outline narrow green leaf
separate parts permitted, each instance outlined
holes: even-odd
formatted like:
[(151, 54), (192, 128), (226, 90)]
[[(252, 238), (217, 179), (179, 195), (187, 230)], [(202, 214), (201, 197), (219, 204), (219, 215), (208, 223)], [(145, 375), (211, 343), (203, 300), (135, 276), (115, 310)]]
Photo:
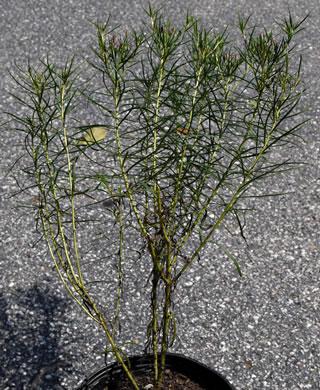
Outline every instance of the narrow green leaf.
[(229, 252), (227, 248), (226, 249), (223, 245), (216, 243), (218, 242), (214, 242), (214, 244), (215, 244), (226, 253), (227, 256), (232, 260), (236, 267), (238, 272), (239, 276), (242, 277), (242, 273), (239, 265), (235, 257)]

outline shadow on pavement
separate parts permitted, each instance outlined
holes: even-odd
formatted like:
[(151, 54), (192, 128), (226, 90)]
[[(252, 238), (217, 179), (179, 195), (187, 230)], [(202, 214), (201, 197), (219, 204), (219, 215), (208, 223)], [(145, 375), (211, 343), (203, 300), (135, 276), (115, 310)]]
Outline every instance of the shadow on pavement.
[(63, 372), (71, 367), (66, 350), (66, 345), (62, 343), (60, 336), (63, 327), (68, 305), (64, 299), (57, 297), (54, 291), (47, 288), (41, 288), (36, 285), (27, 290), (16, 288), (14, 295), (6, 296), (0, 292), (0, 331), (1, 335), (0, 342), (1, 349), (0, 360), (0, 389), (26, 389), (30, 390), (41, 389), (64, 389), (61, 383)]

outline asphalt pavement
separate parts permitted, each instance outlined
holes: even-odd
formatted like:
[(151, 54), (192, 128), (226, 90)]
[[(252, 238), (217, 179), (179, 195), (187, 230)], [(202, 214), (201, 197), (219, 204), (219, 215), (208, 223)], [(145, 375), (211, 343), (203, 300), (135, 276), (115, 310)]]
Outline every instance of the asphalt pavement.
[[(184, 19), (188, 10), (206, 25), (221, 31), (237, 22), (238, 11), (246, 18), (250, 14), (257, 25), (270, 28), (290, 11), (294, 19), (301, 19), (309, 14), (304, 31), (297, 36), (297, 48), (303, 57), (303, 76), (307, 90), (303, 102), (309, 109), (305, 116), (311, 119), (302, 131), (305, 141), (294, 153), (294, 158), (307, 164), (283, 177), (266, 181), (261, 192), (273, 186), (282, 191), (294, 191), (290, 196), (262, 198), (255, 202), (256, 210), (248, 219), (246, 232), (247, 244), (238, 236), (226, 236), (225, 245), (239, 260), (244, 276), (238, 277), (231, 261), (210, 244), (201, 255), (201, 264), (192, 268), (177, 291), (176, 314), (179, 332), (173, 351), (192, 357), (216, 369), (232, 383), (236, 390), (320, 390), (320, 139), (319, 135), (320, 97), (319, 87), (320, 61), (320, 0), (224, 0), (167, 0), (163, 5), (163, 13), (178, 23)], [(6, 126), (1, 126), (0, 165), (0, 389), (75, 389), (87, 375), (103, 364), (104, 341), (102, 331), (81, 313), (64, 289), (52, 267), (45, 245), (36, 243), (38, 236), (35, 231), (32, 213), (24, 214), (16, 207), (18, 200), (9, 196), (17, 190), (17, 185), (12, 176), (5, 175), (19, 153), (19, 135), (5, 130)], [(21, 66), (48, 55), (58, 63), (74, 52), (88, 54), (94, 32), (89, 20), (103, 22), (111, 12), (113, 25), (120, 24), (128, 29), (140, 26), (146, 1), (104, 0), (0, 0), (0, 112), (20, 110), (9, 94), (14, 86), (8, 71), (13, 69), (15, 60)], [(133, 331), (137, 340), (143, 340), (142, 316), (136, 314), (139, 308), (146, 308), (140, 291), (133, 283), (125, 295), (128, 299), (122, 334), (129, 339)], [(30, 201), (27, 195), (19, 201)], [(3, 114), (0, 119), (1, 124), (6, 120)]]

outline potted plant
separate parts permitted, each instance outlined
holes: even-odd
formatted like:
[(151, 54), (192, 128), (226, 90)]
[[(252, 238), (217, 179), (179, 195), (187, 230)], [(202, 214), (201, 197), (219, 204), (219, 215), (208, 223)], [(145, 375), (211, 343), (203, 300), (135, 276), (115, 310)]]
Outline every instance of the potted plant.
[[(87, 388), (98, 388), (107, 375), (109, 381), (124, 372), (133, 389), (164, 388), (174, 356), (168, 353), (175, 340), (174, 290), (190, 267), (195, 266), (205, 245), (215, 239), (215, 234), (227, 216), (235, 218), (243, 235), (245, 207), (241, 201), (258, 195), (254, 190), (264, 178), (292, 168), (294, 161), (282, 157), (281, 151), (300, 142), (300, 130), (305, 121), (298, 119), (302, 111), (299, 104), (302, 93), (300, 74), (301, 57), (296, 61), (293, 39), (300, 30), (304, 20), (295, 23), (291, 16), (278, 24), (279, 32), (260, 30), (239, 16), (238, 26), (242, 43), (231, 45), (226, 32), (216, 33), (201, 26), (197, 20), (188, 14), (183, 26), (177, 27), (150, 6), (147, 11), (150, 20), (140, 32), (111, 28), (109, 18), (104, 25), (94, 23), (97, 35), (92, 58), (86, 59), (87, 67), (76, 65), (77, 57), (69, 58), (61, 68), (46, 58), (36, 66), (18, 67), (12, 75), (18, 89), (12, 94), (23, 107), (20, 113), (9, 113), (15, 125), (11, 128), (23, 132), (25, 139), (23, 146), (26, 156), (20, 170), (23, 174), (22, 190), (33, 191), (37, 225), (46, 243), (59, 277), (72, 297), (89, 317), (101, 327), (106, 337), (106, 358), (110, 352), (117, 362), (101, 372)], [(136, 372), (146, 364), (144, 358), (130, 358), (119, 331), (126, 275), (132, 273), (137, 264), (143, 264), (145, 273), (139, 275), (137, 282), (150, 293), (150, 307), (146, 329), (146, 350), (150, 351), (153, 373), (146, 386)], [(241, 277), (239, 263), (223, 245), (215, 243), (232, 259)], [(105, 267), (106, 275), (95, 275), (95, 264)], [(215, 388), (211, 378), (202, 388)], [(83, 123), (83, 109), (88, 113), (88, 120)], [(185, 367), (191, 372), (185, 360), (178, 371)], [(225, 381), (224, 388), (233, 388)], [(104, 291), (104, 300), (98, 299)]]

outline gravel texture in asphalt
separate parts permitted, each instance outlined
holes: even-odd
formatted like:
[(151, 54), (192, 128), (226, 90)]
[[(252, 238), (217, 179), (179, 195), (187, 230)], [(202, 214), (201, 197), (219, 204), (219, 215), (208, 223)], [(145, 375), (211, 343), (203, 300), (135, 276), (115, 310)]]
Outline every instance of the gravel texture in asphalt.
[[(183, 20), (188, 9), (205, 24), (221, 31), (228, 25), (236, 23), (239, 11), (245, 18), (251, 14), (253, 22), (268, 28), (291, 11), (293, 18), (302, 19), (309, 13), (304, 31), (297, 36), (297, 48), (303, 56), (303, 75), (308, 89), (303, 102), (311, 107), (306, 116), (312, 118), (302, 131), (306, 141), (295, 153), (295, 159), (307, 163), (302, 169), (265, 182), (261, 194), (273, 187), (282, 191), (294, 191), (289, 197), (262, 198), (255, 202), (256, 211), (249, 216), (246, 234), (248, 245), (238, 236), (217, 236), (240, 261), (243, 277), (239, 279), (231, 261), (213, 245), (208, 245), (201, 255), (201, 261), (186, 274), (177, 292), (176, 316), (179, 329), (173, 351), (187, 355), (213, 367), (228, 378), (237, 390), (320, 390), (320, 238), (320, 143), (319, 139), (320, 9), (319, 0), (276, 0), (272, 1), (242, 0), (167, 0), (163, 6), (163, 13), (178, 23)], [(39, 236), (35, 233), (32, 213), (24, 214), (15, 207), (18, 201), (28, 202), (31, 198), (9, 198), (18, 189), (12, 176), (5, 174), (19, 154), (19, 135), (1, 130), (0, 189), (0, 389), (69, 389), (75, 389), (88, 374), (103, 365), (104, 340), (102, 331), (77, 308), (59, 281), (44, 243), (34, 244)], [(13, 84), (8, 72), (14, 65), (14, 61), (21, 65), (49, 54), (50, 58), (59, 62), (75, 51), (81, 54), (88, 53), (94, 32), (90, 20), (104, 21), (111, 12), (113, 25), (121, 24), (126, 28), (139, 26), (143, 17), (142, 8), (147, 6), (147, 1), (103, 0), (0, 0), (0, 111), (19, 110), (9, 95)], [(135, 340), (143, 341), (145, 318), (142, 311), (148, 307), (143, 299), (145, 292), (129, 280), (124, 317), (122, 323), (124, 339), (130, 339), (133, 331)], [(102, 266), (94, 271), (99, 275), (106, 272)], [(143, 265), (135, 271), (144, 273)], [(6, 118), (1, 115), (0, 124)]]

